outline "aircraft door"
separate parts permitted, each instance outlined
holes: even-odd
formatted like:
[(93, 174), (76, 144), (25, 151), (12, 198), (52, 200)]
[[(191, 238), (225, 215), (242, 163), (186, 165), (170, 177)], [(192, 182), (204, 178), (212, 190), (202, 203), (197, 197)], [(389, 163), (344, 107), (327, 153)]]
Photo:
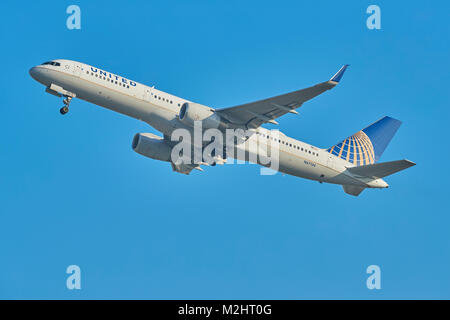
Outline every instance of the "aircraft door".
[(78, 64), (74, 64), (72, 67), (73, 74), (78, 77), (81, 75), (81, 66)]
[(145, 88), (143, 98), (146, 101), (150, 101), (151, 99), (151, 88)]
[(333, 157), (330, 155), (329, 154), (327, 161), (327, 167), (332, 168), (330, 169), (334, 169), (335, 166)]

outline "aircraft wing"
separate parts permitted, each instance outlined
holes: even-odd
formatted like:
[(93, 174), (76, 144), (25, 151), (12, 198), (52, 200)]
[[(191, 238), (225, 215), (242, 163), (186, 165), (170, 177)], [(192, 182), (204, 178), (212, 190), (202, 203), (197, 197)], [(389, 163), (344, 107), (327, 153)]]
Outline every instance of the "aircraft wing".
[(345, 65), (329, 80), (318, 84), (311, 87), (281, 95), (258, 101), (232, 107), (215, 110), (218, 114), (226, 119), (232, 124), (237, 127), (243, 127), (246, 129), (256, 128), (265, 123), (279, 124), (274, 119), (278, 118), (287, 113), (299, 113), (294, 109), (298, 108), (305, 102), (336, 86), (339, 82), (348, 66), (349, 65)]

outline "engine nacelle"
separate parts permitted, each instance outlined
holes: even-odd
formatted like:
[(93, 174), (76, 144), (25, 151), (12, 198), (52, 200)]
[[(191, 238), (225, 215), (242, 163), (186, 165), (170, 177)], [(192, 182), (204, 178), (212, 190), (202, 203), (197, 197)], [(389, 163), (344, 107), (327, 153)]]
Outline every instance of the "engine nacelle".
[(164, 142), (163, 138), (153, 134), (149, 133), (139, 133), (134, 136), (132, 143), (132, 149), (136, 152), (147, 157), (158, 160), (163, 161), (170, 161), (172, 148)]
[(181, 107), (179, 114), (179, 120), (183, 123), (189, 126), (193, 127), (195, 121), (202, 121), (202, 125), (203, 129), (217, 128), (221, 125), (221, 120), (220, 116), (215, 113), (214, 110), (206, 106), (201, 105), (196, 103), (186, 102)]

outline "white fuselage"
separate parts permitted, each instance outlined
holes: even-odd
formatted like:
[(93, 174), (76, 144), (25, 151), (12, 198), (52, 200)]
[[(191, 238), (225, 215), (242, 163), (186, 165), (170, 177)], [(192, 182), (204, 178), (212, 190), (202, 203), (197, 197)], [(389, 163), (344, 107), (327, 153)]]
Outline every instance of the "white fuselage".
[[(55, 86), (63, 88), (67, 92), (73, 93), (75, 97), (143, 121), (169, 137), (176, 128), (188, 128), (177, 119), (182, 104), (189, 101), (150, 87), (83, 63), (67, 60), (52, 60), (59, 62), (61, 66), (43, 65), (34, 67), (29, 71), (33, 78), (48, 87)], [(260, 127), (250, 139), (273, 141), (276, 135), (281, 143), (274, 144), (279, 148), (279, 171), (284, 173), (317, 181), (345, 185), (353, 185), (365, 187), (380, 188), (388, 187), (386, 183), (381, 179), (365, 181), (346, 172), (346, 168), (355, 165), (331, 154), (325, 150), (286, 136), (282, 133), (276, 134), (275, 130), (270, 130)]]

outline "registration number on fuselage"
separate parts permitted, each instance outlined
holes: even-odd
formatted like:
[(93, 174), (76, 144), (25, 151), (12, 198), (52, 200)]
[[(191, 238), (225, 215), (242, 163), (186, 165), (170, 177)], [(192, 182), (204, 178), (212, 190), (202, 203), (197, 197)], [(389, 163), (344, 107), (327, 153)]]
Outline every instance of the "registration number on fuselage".
[(312, 162), (305, 160), (304, 159), (304, 163), (307, 165), (309, 165), (313, 167), (316, 167), (316, 164)]

